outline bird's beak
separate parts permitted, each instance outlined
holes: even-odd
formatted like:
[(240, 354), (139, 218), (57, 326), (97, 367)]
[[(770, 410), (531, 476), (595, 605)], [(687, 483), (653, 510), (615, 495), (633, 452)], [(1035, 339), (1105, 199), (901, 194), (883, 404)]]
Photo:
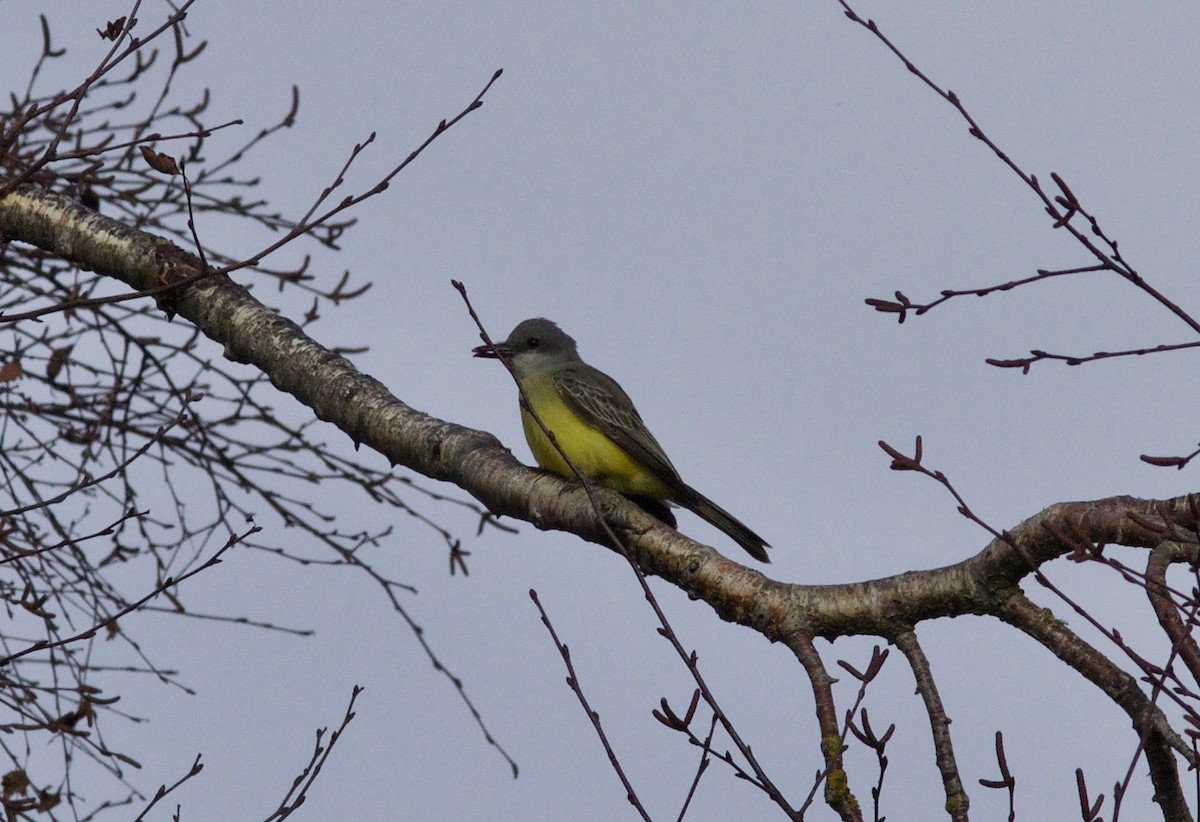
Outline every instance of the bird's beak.
[(514, 353), (512, 348), (503, 342), (497, 342), (492, 345), (483, 345), (476, 347), (472, 350), (473, 356), (477, 358), (490, 358), (497, 359), (502, 355), (509, 359)]

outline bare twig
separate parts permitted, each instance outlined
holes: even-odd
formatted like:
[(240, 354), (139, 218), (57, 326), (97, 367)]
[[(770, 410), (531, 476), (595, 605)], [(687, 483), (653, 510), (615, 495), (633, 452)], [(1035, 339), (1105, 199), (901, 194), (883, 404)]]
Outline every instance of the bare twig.
[(303, 804), (309, 791), (338, 741), (350, 722), (355, 718), (354, 705), (358, 696), (364, 689), (356, 684), (352, 689), (350, 700), (340, 725), (330, 735), (327, 744), (323, 744), (324, 737), (329, 728), (319, 728), (316, 732), (316, 739), (313, 752), (309, 761), (295, 779), (279, 806), (264, 822), (273, 822), (287, 818)]
[(225, 267), (220, 271), (227, 274), (240, 269), (257, 265), (261, 259), (317, 227), (326, 223), (339, 213), (385, 191), (390, 186), (390, 181), (410, 164), (435, 140), (471, 113), (482, 106), (484, 96), (503, 73), (503, 69), (498, 69), (470, 103), (456, 115), (449, 119), (442, 119), (428, 137), (402, 161), (369, 189), (360, 193), (346, 196), (333, 207), (319, 214), (318, 210), (333, 192), (343, 184), (345, 175), (358, 156), (376, 138), (374, 133), (370, 134), (364, 142), (355, 146), (332, 184), (322, 191), (306, 213), (286, 235), (243, 261)]
[[(878, 765), (878, 778), (876, 784), (871, 790), (875, 822), (883, 822), (881, 799), (883, 783), (888, 762), (885, 752), (886, 746), (895, 731), (895, 723), (891, 724), (882, 736), (876, 735), (870, 725), (867, 709), (862, 706), (866, 698), (868, 686), (875, 680), (889, 655), (889, 650), (874, 646), (871, 659), (864, 671), (860, 671), (847, 661), (839, 659), (837, 663), (860, 683), (858, 692), (853, 705), (846, 711), (844, 725), (841, 733), (843, 744), (849, 733), (875, 753)], [(854, 716), (861, 710), (861, 728), (854, 723)]]
[[(1036, 176), (1027, 172), (986, 133), (955, 92), (939, 85), (920, 68), (885, 34), (874, 20), (861, 18), (847, 0), (837, 0), (848, 18), (871, 33), (902, 62), (906, 69), (955, 109), (968, 126), (968, 133), (980, 141), (1034, 193), (1053, 222), (1053, 227), (1064, 229), (1096, 260), (1098, 264), (1054, 271), (1040, 270), (1036, 276), (978, 289), (943, 291), (940, 299), (924, 305), (912, 304), (898, 291), (896, 301), (872, 299), (867, 302), (881, 312), (898, 314), (901, 322), (910, 309), (918, 315), (953, 297), (969, 294), (980, 296), (1013, 288), (1053, 276), (1101, 271), (1110, 271), (1136, 287), (1188, 326), (1192, 332), (1200, 334), (1200, 322), (1143, 278), (1122, 256), (1118, 243), (1106, 234), (1095, 217), (1089, 213), (1062, 177), (1053, 171), (1050, 176), (1058, 190), (1057, 194), (1045, 190)], [(1151, 353), (1186, 346), (1158, 346), (1122, 352), (1098, 353), (1085, 358), (1034, 352), (1032, 357), (1021, 360), (988, 360), (991, 364), (1003, 367), (1021, 367), (1025, 372), (1034, 361), (1056, 359), (1076, 364), (1117, 356)], [(1078, 225), (1077, 216), (1082, 218), (1083, 226)]]
[(1015, 810), (1015, 779), (1009, 768), (1004, 750), (1002, 733), (998, 730), (995, 735), (995, 748), (998, 766), (1000, 771), (1000, 780), (979, 779), (981, 786), (996, 789), (1006, 789), (1008, 793), (1009, 809), (1008, 822), (1015, 822), (1016, 817)]
[(713, 738), (720, 718), (715, 713), (711, 715), (708, 732), (701, 746), (701, 755), (696, 772), (675, 822), (683, 822), (685, 816), (703, 775), (706, 771), (711, 760)]
[(530, 589), (529, 595), (541, 615), (541, 621), (548, 631), (556, 648), (559, 652), (567, 669), (568, 674), (566, 682), (578, 699), (603, 746), (611, 765), (625, 789), (627, 799), (642, 818), (648, 822), (651, 818), (640, 801), (635, 790), (605, 733), (598, 714), (589, 704), (578, 679), (567, 645), (560, 640), (535, 590)]
[(188, 772), (173, 784), (169, 786), (164, 784), (159, 787), (154, 796), (133, 821), (137, 822), (143, 820), (153, 807), (160, 801), (188, 780), (200, 774), (204, 767), (201, 761), (201, 755), (198, 754)]
[(177, 577), (168, 577), (142, 598), (131, 603), (114, 614), (103, 619), (89, 628), (74, 635), (54, 640), (41, 640), (21, 650), (0, 658), (0, 669), (9, 666), (14, 661), (33, 653), (65, 646), (93, 637), (102, 630), (112, 627), (123, 617), (132, 613), (154, 598), (201, 572), (220, 563), (224, 553), (253, 534), (262, 530), (257, 526), (253, 526), (240, 535), (231, 535), (223, 546), (202, 564)]

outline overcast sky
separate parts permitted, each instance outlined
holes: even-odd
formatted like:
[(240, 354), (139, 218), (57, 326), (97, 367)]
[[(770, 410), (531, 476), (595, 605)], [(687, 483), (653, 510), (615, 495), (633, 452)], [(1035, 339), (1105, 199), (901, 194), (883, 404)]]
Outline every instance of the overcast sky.
[[(322, 344), (371, 347), (353, 361), (418, 410), (494, 433), (527, 462), (513, 385), (498, 363), (471, 359), (477, 333), (449, 279), (461, 279), (494, 337), (528, 316), (550, 316), (578, 340), (583, 357), (621, 381), (685, 479), (773, 543), (771, 577), (796, 582), (848, 582), (957, 562), (988, 542), (934, 482), (889, 470), (878, 439), (905, 450), (922, 434), (927, 466), (946, 472), (977, 513), (997, 528), (1011, 527), (1053, 502), (1120, 494), (1162, 498), (1196, 489), (1195, 473), (1146, 467), (1137, 455), (1188, 453), (1197, 439), (1196, 370), (1187, 353), (1018, 372), (985, 366), (985, 357), (1018, 357), (1033, 347), (1075, 354), (1189, 340), (1185, 325), (1111, 275), (1059, 279), (982, 299), (962, 298), (901, 326), (862, 303), (901, 290), (915, 301), (1092, 261), (1062, 232), (1053, 230), (1031, 192), (968, 132), (961, 118), (831, 1), (790, 3), (197, 3), (186, 25), (209, 48), (175, 83), (181, 103), (207, 85), (214, 94), (208, 122), (246, 120), (209, 141), (214, 159), (286, 112), (292, 83), (301, 87), (299, 122), (243, 161), (281, 211), (298, 217), (370, 131), (379, 135), (349, 181), (364, 189), (504, 69), (482, 108), (441, 138), (382, 195), (365, 203), (340, 255), (315, 258), (329, 285), (346, 269), (375, 287), (310, 329)], [(309, 796), (303, 819), (621, 819), (630, 811), (527, 593), (537, 589), (642, 799), (656, 820), (676, 817), (698, 754), (649, 716), (662, 696), (683, 709), (693, 685), (664, 642), (627, 566), (606, 549), (520, 523), (518, 535), (474, 534), (472, 518), (416, 497), (423, 511), (456, 530), (471, 553), (469, 578), (449, 577), (443, 541), (405, 516), (345, 498), (346, 529), (396, 524), (376, 561), (420, 590), (405, 603), (522, 772), (517, 781), (378, 592), (350, 571), (303, 569), (244, 551), (188, 584), (191, 604), (317, 631), (308, 639), (146, 615), (122, 622), (197, 695), (148, 682), (122, 682), (129, 710), (151, 722), (108, 727), (110, 744), (143, 755), (143, 790), (177, 779), (201, 752), (207, 769), (177, 793), (186, 819), (262, 819), (309, 756), (314, 727), (338, 723), (353, 684), (365, 686), (354, 720)], [(1029, 172), (1062, 175), (1145, 278), (1196, 312), (1200, 11), (1192, 4), (1007, 3), (856, 3), (932, 78), (957, 92), (985, 130)], [(1083, 767), (1095, 794), (1122, 779), (1136, 745), (1126, 717), (1037, 644), (992, 620), (964, 618), (919, 626), (953, 724), (963, 778), (979, 820), (1004, 818), (1008, 797), (976, 782), (995, 777), (994, 732), (1004, 731), (1021, 819), (1076, 818), (1075, 768)], [(654, 589), (729, 713), (775, 779), (799, 803), (822, 765), (807, 679), (788, 653), (658, 582)], [(898, 724), (883, 791), (889, 820), (937, 819), (944, 800), (913, 676), (895, 653), (866, 702), (876, 729)], [(81, 79), (107, 47), (93, 33), (128, 4), (51, 5), (12, 0), (0, 5), (0, 71), (20, 88), (40, 47), (39, 10), (72, 56), (47, 72), (44, 88)], [(1102, 570), (1058, 562), (1047, 573), (1129, 636), (1151, 619), (1143, 597)], [(767, 800), (715, 763), (703, 780), (689, 820), (776, 818)], [(203, 224), (210, 242), (234, 257), (258, 250), (261, 235)], [(827, 663), (867, 664), (871, 641), (819, 643)], [(874, 759), (851, 744), (851, 788), (869, 804)], [(680, 529), (742, 560), (735, 544), (684, 512)], [(1151, 817), (1147, 785), (1136, 780), (1128, 818)], [(289, 302), (265, 286), (259, 292), (298, 320), (308, 301)], [(261, 539), (301, 551), (300, 534), (276, 528)], [(326, 425), (318, 435), (348, 454), (348, 438)], [(151, 1), (138, 14), (149, 27), (165, 10)], [(1159, 660), (1161, 641), (1139, 647)], [(843, 682), (842, 710), (857, 688)], [(833, 818), (819, 801), (810, 818)]]

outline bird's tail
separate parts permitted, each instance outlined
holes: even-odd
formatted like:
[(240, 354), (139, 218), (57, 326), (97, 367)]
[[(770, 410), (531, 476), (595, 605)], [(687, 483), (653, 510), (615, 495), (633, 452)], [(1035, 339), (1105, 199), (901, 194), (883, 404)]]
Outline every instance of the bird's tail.
[(768, 546), (765, 540), (719, 506), (689, 486), (684, 485), (672, 500), (691, 511), (728, 535), (755, 559), (765, 563), (771, 562), (765, 550)]

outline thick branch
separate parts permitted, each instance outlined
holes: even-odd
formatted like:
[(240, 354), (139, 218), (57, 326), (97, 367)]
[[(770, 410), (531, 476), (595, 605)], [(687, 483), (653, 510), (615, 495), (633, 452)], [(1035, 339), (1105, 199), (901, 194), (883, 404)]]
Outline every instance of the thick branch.
[(1184, 623), (1166, 580), (1166, 572), (1172, 563), (1186, 561), (1195, 564), (1199, 558), (1198, 545), (1166, 542), (1152, 550), (1147, 562), (1146, 579), (1146, 592), (1160, 624), (1170, 639), (1173, 647), (1183, 660), (1195, 681), (1200, 682), (1200, 650), (1189, 628), (1194, 625), (1195, 614), (1194, 605), (1188, 624)]
[[(754, 628), (774, 640), (802, 633), (830, 637), (860, 633), (890, 637), (926, 618), (997, 612), (998, 596), (1040, 564), (1075, 548), (1056, 535), (1067, 534), (1093, 542), (1151, 547), (1169, 538), (1162, 528), (1177, 525), (1195, 532), (1197, 515), (1186, 496), (1162, 502), (1125, 497), (1056, 504), (1025, 521), (973, 557), (955, 565), (847, 585), (792, 585), (775, 582), (672, 530), (612, 493), (596, 488), (605, 513), (645, 569), (708, 601), (724, 618)], [(273, 382), (356, 441), (421, 474), (460, 485), (499, 514), (514, 516), (541, 527), (569, 531), (599, 544), (608, 543), (581, 486), (521, 465), (492, 435), (439, 420), (405, 405), (376, 380), (357, 371), (349, 361), (314, 342), (296, 324), (262, 305), (232, 279), (210, 275), (173, 293), (163, 302), (224, 347), (228, 357), (260, 368)], [(142, 290), (198, 275), (198, 261), (169, 242), (125, 226), (61, 196), (27, 186), (0, 200), (0, 237), (27, 242)]]
[(828, 673), (814, 645), (811, 635), (797, 634), (788, 638), (787, 643), (805, 669), (811, 683), (819, 728), (821, 753), (825, 762), (825, 800), (845, 822), (862, 821), (861, 807), (850, 789), (848, 777), (844, 769), (843, 755), (845, 748), (842, 733), (839, 727), (836, 707), (831, 686), (837, 681)]
[(1018, 591), (1014, 591), (999, 615), (1003, 620), (1030, 635), (1099, 688), (1125, 711), (1142, 740), (1155, 791), (1154, 800), (1161, 806), (1166, 822), (1184, 822), (1193, 819), (1183, 795), (1171, 743), (1173, 734), (1165, 717), (1140, 689), (1135, 679), (1074, 633), (1047, 609), (1039, 607)]
[(962, 783), (955, 757), (949, 728), (950, 722), (940, 698), (929, 663), (914, 632), (908, 631), (897, 634), (893, 641), (909, 661), (917, 684), (917, 690), (924, 701), (930, 722), (935, 750), (935, 758), (942, 777), (946, 798), (945, 808), (951, 819), (957, 822), (966, 822), (970, 805), (969, 798)]

